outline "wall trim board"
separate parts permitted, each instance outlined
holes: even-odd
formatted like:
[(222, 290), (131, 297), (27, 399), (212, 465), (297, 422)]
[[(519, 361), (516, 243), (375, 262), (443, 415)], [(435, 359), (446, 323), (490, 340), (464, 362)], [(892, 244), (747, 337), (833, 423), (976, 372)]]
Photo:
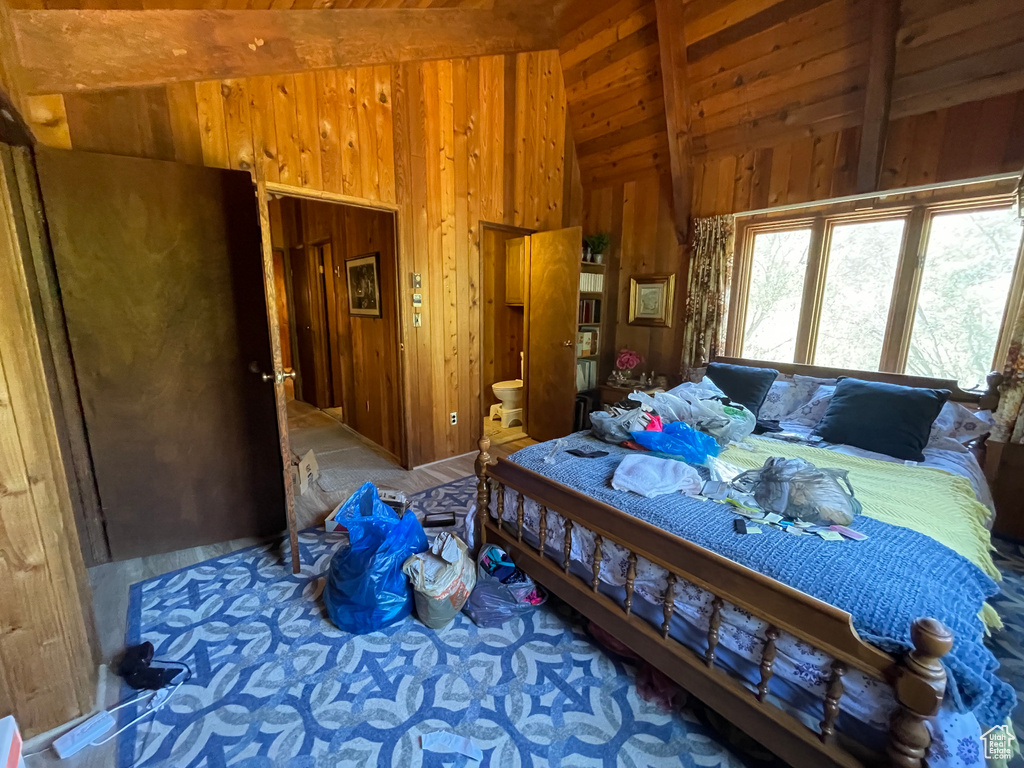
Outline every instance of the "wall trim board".
[(399, 212), (401, 208), (398, 204), (310, 188), (277, 182), (266, 182), (265, 187), (267, 192), (273, 195), (321, 201), (395, 213)]

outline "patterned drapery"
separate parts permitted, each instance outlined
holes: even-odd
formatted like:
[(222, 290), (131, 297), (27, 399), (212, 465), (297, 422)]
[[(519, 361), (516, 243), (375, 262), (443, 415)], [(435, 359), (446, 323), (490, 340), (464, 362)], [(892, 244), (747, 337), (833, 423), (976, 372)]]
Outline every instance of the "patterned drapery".
[(734, 217), (729, 214), (692, 220), (693, 236), (687, 284), (687, 297), (683, 320), (683, 341), (681, 363), (681, 373), (685, 381), (689, 379), (690, 370), (705, 365), (707, 361), (721, 353), (724, 346), (726, 295), (731, 277), (733, 254)]
[(1017, 311), (1003, 372), (1003, 381), (1000, 386), (1000, 398), (998, 407), (994, 415), (995, 422), (990, 439), (997, 442), (1005, 442), (1020, 443), (1024, 442), (1024, 305)]

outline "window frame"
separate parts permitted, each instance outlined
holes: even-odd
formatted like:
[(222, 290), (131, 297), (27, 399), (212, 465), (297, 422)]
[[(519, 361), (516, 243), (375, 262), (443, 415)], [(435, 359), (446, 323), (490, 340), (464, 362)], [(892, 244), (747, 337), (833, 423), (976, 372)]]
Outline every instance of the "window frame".
[[(809, 229), (811, 234), (798, 321), (794, 360), (788, 362), (814, 365), (833, 231), (841, 224), (902, 220), (904, 226), (888, 310), (878, 372), (905, 373), (932, 221), (942, 214), (1012, 208), (1014, 200), (1013, 193), (998, 193), (948, 199), (902, 199), (898, 193), (892, 193), (890, 202), (880, 198), (837, 204), (820, 204), (801, 210), (745, 216), (737, 214), (735, 233), (735, 253), (726, 337), (725, 355), (742, 358), (755, 237), (761, 233)], [(1022, 231), (1007, 298), (1003, 311), (991, 368), (998, 368), (1007, 351), (1014, 321), (1024, 300), (1024, 235)]]

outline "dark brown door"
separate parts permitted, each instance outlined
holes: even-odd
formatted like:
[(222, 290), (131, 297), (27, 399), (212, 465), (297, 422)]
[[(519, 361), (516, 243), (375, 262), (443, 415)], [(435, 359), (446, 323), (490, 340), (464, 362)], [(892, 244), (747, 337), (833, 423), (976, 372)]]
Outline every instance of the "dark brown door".
[(285, 525), (282, 467), (273, 386), (260, 375), (272, 370), (257, 203), (249, 174), (158, 161), (79, 152), (39, 149), (38, 169), (94, 468), (113, 559), (117, 560), (283, 530)]
[(526, 431), (534, 440), (543, 441), (568, 435), (573, 429), (576, 391), (575, 358), (579, 292), (579, 276), (582, 253), (582, 229), (576, 227), (537, 233), (529, 236), (526, 307), (527, 311), (526, 352)]
[(309, 273), (306, 246), (298, 246), (290, 249), (290, 259), (293, 293), (295, 332), (297, 347), (297, 372), (295, 393), (296, 398), (314, 404), (317, 398), (316, 388), (315, 339), (313, 308), (311, 296), (311, 287), (315, 285)]

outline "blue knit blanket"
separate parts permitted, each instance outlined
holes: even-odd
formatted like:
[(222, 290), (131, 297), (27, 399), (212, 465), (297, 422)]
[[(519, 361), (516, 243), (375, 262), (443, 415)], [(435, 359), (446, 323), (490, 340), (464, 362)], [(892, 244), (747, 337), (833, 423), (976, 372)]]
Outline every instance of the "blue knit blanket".
[[(515, 452), (509, 460), (850, 613), (859, 636), (891, 653), (912, 649), (910, 630), (913, 620), (924, 616), (939, 619), (956, 634), (952, 650), (943, 660), (948, 673), (947, 693), (958, 712), (972, 711), (983, 726), (1002, 724), (1017, 701), (1013, 688), (994, 675), (999, 663), (984, 643), (984, 626), (978, 615), (984, 601), (998, 592), (997, 586), (981, 569), (959, 554), (922, 534), (860, 515), (852, 525), (870, 537), (864, 541), (827, 542), (815, 536), (794, 536), (766, 526), (762, 536), (738, 535), (733, 530), (734, 513), (719, 504), (674, 494), (650, 498), (611, 489), (611, 479), (620, 460), (632, 451), (602, 442), (584, 432), (567, 437), (553, 464), (543, 463), (554, 443), (540, 443)], [(564, 452), (573, 448), (609, 451), (609, 456), (593, 459), (579, 458)]]

